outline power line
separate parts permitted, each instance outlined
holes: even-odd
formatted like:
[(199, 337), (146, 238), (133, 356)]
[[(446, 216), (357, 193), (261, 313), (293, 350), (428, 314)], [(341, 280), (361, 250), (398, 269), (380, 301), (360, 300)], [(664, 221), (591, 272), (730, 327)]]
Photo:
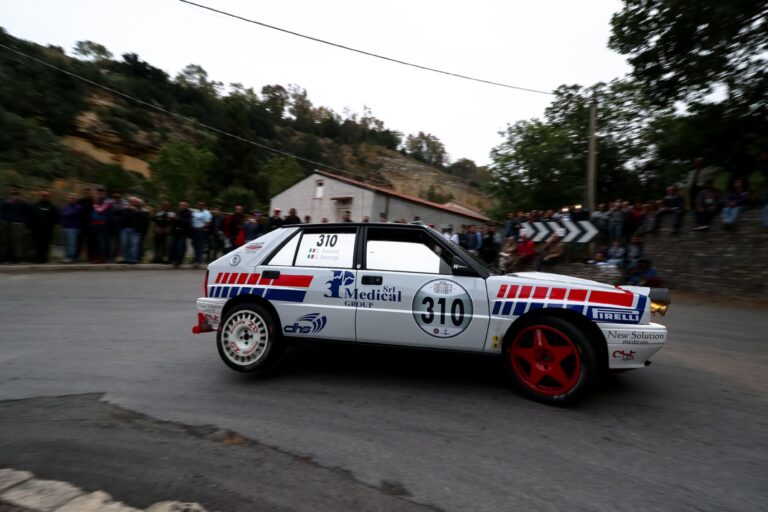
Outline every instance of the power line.
[[(102, 84), (23, 52), (10, 46), (0, 43), (0, 47), (55, 70), (124, 98), (140, 104), (144, 106), (209, 130), (275, 153), (293, 158), (312, 165), (332, 170), (338, 173), (355, 177), (357, 177), (351, 172), (305, 158), (295, 154), (268, 146), (212, 126), (195, 119), (174, 112), (159, 106), (140, 99), (118, 90)], [(384, 184), (383, 180), (377, 180), (379, 183)]]
[(474, 77), (438, 69), (389, 57), (325, 40), (286, 29), (275, 26), (262, 22), (200, 4), (187, 0), (178, 0), (184, 3), (203, 9), (239, 20), (316, 42), (338, 48), (387, 61), (424, 70), (463, 79), (487, 84), (521, 91), (549, 95), (553, 95), (553, 92), (512, 85)]

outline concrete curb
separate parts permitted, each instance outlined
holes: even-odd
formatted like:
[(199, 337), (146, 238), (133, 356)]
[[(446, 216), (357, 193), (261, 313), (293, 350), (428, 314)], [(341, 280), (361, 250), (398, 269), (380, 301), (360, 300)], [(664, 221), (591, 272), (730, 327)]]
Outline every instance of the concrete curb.
[[(83, 490), (66, 482), (60, 481), (38, 479), (30, 472), (6, 468), (0, 470), (0, 509), (4, 504), (12, 506), (19, 512), (141, 512), (141, 510), (113, 500), (110, 495), (102, 491), (87, 493)], [(163, 501), (152, 505), (144, 512), (207, 512), (205, 508), (197, 503), (170, 501)]]
[[(0, 274), (5, 273), (57, 272), (62, 271), (94, 271), (117, 270), (162, 270), (171, 271), (180, 269), (189, 270), (194, 269), (192, 264), (186, 264), (176, 267), (172, 265), (147, 263), (133, 264), (105, 263), (106, 264), (89, 264), (85, 263), (65, 264), (37, 264), (21, 263), (23, 264), (5, 265), (0, 265)], [(203, 264), (198, 270), (205, 270), (207, 264)]]

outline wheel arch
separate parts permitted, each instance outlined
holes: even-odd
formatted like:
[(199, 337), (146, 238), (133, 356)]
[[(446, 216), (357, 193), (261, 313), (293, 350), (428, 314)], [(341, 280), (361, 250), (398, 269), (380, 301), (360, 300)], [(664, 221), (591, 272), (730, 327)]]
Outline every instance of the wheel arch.
[(222, 322), (219, 326), (223, 325), (223, 320), (230, 309), (236, 306), (249, 303), (258, 305), (267, 310), (273, 317), (276, 323), (278, 334), (282, 331), (282, 325), (279, 314), (274, 306), (270, 302), (263, 298), (255, 295), (245, 294), (234, 297), (226, 302), (221, 313)]
[(608, 352), (607, 343), (602, 332), (596, 324), (585, 316), (572, 310), (560, 308), (542, 308), (526, 313), (514, 321), (507, 330), (503, 339), (502, 350), (502, 354), (506, 354), (507, 348), (514, 338), (518, 331), (534, 322), (543, 319), (556, 317), (570, 322), (584, 333), (587, 339), (595, 350), (601, 370), (607, 370), (608, 366)]

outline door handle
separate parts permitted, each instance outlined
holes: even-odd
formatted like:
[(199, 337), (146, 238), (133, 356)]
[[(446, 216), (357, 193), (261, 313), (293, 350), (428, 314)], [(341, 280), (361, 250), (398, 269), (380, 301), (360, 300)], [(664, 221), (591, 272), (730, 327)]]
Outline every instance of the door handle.
[(364, 277), (363, 275), (361, 282), (365, 285), (381, 285), (383, 281), (383, 280), (382, 276), (366, 275)]
[(262, 272), (262, 277), (265, 279), (276, 279), (280, 277), (280, 271), (274, 270), (266, 270)]

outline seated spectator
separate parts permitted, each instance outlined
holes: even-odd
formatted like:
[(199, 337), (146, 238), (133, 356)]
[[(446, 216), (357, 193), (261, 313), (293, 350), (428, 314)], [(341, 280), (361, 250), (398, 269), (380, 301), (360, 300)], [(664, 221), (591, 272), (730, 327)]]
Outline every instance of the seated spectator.
[(515, 272), (520, 271), (528, 265), (533, 262), (536, 255), (536, 248), (534, 242), (528, 238), (528, 233), (521, 229), (520, 235), (520, 239), (515, 249), (516, 259), (513, 271)]
[(538, 271), (544, 266), (553, 266), (560, 260), (565, 250), (565, 246), (560, 236), (553, 234), (548, 239), (543, 246), (541, 252), (536, 259), (535, 269)]
[(666, 194), (654, 217), (654, 222), (651, 232), (655, 234), (659, 232), (664, 217), (670, 215), (673, 217), (673, 235), (678, 235), (683, 221), (684, 209), (684, 205), (682, 197), (678, 193), (676, 186), (669, 186), (666, 190)]
[(588, 264), (598, 264), (605, 263), (608, 259), (608, 251), (609, 247), (605, 244), (601, 244), (597, 249), (592, 258), (592, 259), (587, 261)]
[(639, 260), (643, 255), (643, 247), (641, 239), (637, 236), (633, 236), (630, 241), (626, 248), (626, 268), (631, 269), (635, 267)]
[(512, 273), (517, 259), (517, 255), (516, 251), (517, 243), (514, 237), (510, 236), (501, 250), (499, 254), (500, 259), (499, 262), (500, 267), (507, 273)]
[(627, 275), (627, 284), (635, 286), (640, 286), (657, 287), (663, 285), (662, 281), (658, 276), (657, 271), (653, 268), (651, 259), (639, 259), (637, 264)]
[(704, 188), (697, 193), (695, 204), (695, 213), (696, 225), (692, 230), (699, 231), (704, 231), (709, 229), (712, 220), (718, 211), (720, 204), (719, 195), (715, 187), (712, 179), (708, 179), (705, 184)]
[(744, 188), (744, 182), (740, 179), (736, 179), (733, 184), (733, 190), (727, 193), (725, 197), (723, 208), (721, 212), (721, 218), (723, 222), (723, 227), (726, 231), (734, 229), (740, 215), (748, 200), (748, 193)]
[(624, 247), (619, 239), (614, 239), (608, 251), (608, 258), (606, 262), (607, 264), (619, 266), (623, 266), (625, 261), (626, 251)]

